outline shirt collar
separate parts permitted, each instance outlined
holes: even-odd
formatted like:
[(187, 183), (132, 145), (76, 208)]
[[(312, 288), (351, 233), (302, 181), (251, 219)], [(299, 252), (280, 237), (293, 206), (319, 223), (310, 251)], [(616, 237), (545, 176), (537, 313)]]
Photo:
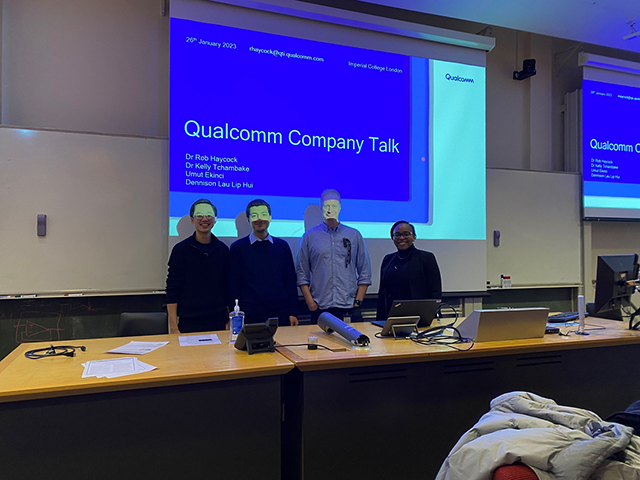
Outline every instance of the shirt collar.
[(273, 244), (273, 239), (272, 237), (269, 233), (265, 240), (263, 240), (255, 236), (252, 231), (249, 236), (250, 244), (254, 245), (253, 244), (257, 241), (258, 242), (264, 241), (268, 241)]
[(327, 232), (338, 232), (342, 224), (340, 223), (333, 229), (329, 228), (323, 221), (321, 224), (321, 225), (324, 231)]

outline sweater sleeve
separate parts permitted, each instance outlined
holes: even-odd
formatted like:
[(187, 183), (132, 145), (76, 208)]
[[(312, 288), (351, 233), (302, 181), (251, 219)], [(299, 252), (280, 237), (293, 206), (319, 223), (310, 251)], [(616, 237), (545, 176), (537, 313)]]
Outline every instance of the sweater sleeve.
[(290, 307), (289, 312), (289, 316), (297, 316), (297, 304), (298, 300), (297, 277), (292, 254), (289, 244), (284, 241), (284, 282)]
[(377, 305), (376, 320), (386, 320), (388, 313), (386, 310), (386, 290), (384, 282), (383, 274), (385, 266), (387, 262), (388, 256), (385, 256), (381, 264), (380, 270), (378, 298), (377, 301)]
[(433, 299), (442, 299), (442, 286), (440, 270), (434, 254), (427, 251), (428, 255), (424, 256), (423, 260), (425, 271), (425, 276), (427, 280), (427, 286), (428, 298)]
[(229, 308), (233, 310), (235, 303), (235, 299), (239, 299), (241, 291), (242, 277), (243, 266), (242, 265), (242, 249), (237, 240), (231, 245), (229, 254), (228, 265), (228, 288)]
[(182, 290), (184, 282), (185, 263), (184, 256), (180, 248), (173, 247), (168, 264), (168, 273), (166, 283), (166, 303), (171, 304), (178, 303)]
[(222, 269), (221, 278), (222, 280), (221, 284), (223, 299), (228, 302), (229, 297), (230, 299), (229, 288), (229, 282), (228, 282), (230, 270), (229, 268), (230, 262), (230, 255), (229, 248), (224, 243), (220, 242), (224, 253), (224, 259), (222, 265)]

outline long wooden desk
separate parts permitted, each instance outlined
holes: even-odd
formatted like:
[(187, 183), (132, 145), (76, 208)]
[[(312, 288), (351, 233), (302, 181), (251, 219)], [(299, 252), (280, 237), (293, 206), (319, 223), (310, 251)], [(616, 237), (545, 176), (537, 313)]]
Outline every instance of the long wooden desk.
[(488, 409), (491, 398), (511, 390), (528, 390), (565, 404), (588, 408), (604, 417), (640, 398), (640, 377), (633, 361), (640, 356), (640, 333), (627, 331), (621, 322), (591, 319), (589, 323), (607, 327), (586, 337), (549, 335), (541, 339), (476, 344), (470, 351), (458, 352), (446, 347), (423, 346), (410, 341), (374, 338), (380, 329), (365, 322), (353, 325), (371, 338), (371, 350), (353, 350), (341, 336), (324, 334), (317, 325), (280, 328), (275, 339), (282, 345), (306, 343), (309, 335), (317, 336), (320, 344), (344, 351), (309, 350), (305, 347), (278, 347), (279, 352), (249, 356), (228, 345), (226, 332), (219, 332), (223, 345), (179, 347), (176, 335), (136, 338), (171, 343), (139, 359), (159, 368), (151, 372), (113, 379), (81, 378), (83, 361), (114, 357), (103, 352), (132, 340), (128, 337), (68, 342), (88, 347), (74, 358), (25, 359), (23, 352), (44, 344), (24, 344), (0, 363), (0, 464), (7, 479), (58, 478), (81, 475), (93, 478), (282, 478), (311, 480), (323, 478), (340, 479), (432, 478), (454, 443)]
[(380, 329), (368, 323), (352, 324), (371, 339), (371, 350), (353, 350), (345, 340), (335, 334), (327, 335), (317, 325), (277, 330), (276, 339), (280, 345), (306, 343), (309, 335), (317, 335), (319, 344), (334, 348), (346, 347), (346, 351), (309, 350), (305, 347), (279, 347), (279, 351), (297, 365), (285, 378), (285, 414), (283, 451), (291, 460), (283, 464), (283, 478), (312, 480), (319, 479), (346, 479), (433, 478), (448, 453), (460, 436), (488, 411), (490, 399), (509, 391), (526, 390), (555, 400), (559, 403), (590, 409), (604, 417), (640, 398), (640, 375), (634, 361), (640, 357), (640, 332), (625, 331), (623, 323), (590, 318), (587, 324), (607, 327), (602, 330), (589, 330), (590, 336), (547, 335), (540, 339), (478, 343), (470, 351), (460, 352), (444, 346), (426, 346), (403, 340), (374, 338)]
[(77, 351), (76, 358), (60, 357), (31, 360), (24, 357), (24, 351), (48, 345), (43, 343), (21, 345), (0, 363), (0, 462), (3, 478), (18, 479), (46, 478), (51, 479), (79, 477), (97, 479), (130, 478), (214, 478), (279, 479), (281, 454), (281, 404), (282, 376), (294, 368), (293, 363), (276, 352), (250, 356), (228, 345), (228, 332), (218, 332), (223, 345), (179, 347), (177, 335), (135, 337), (140, 341), (169, 341), (169, 345), (137, 358), (158, 368), (150, 372), (112, 379), (82, 378), (83, 362), (115, 357), (105, 352), (135, 338), (116, 338), (55, 342), (55, 344), (86, 345), (86, 352)]

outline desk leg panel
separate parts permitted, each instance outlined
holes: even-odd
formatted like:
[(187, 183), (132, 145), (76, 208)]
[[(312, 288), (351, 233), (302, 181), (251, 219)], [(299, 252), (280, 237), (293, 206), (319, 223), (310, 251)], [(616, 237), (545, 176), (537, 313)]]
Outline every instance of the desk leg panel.
[(310, 372), (304, 374), (303, 457), (304, 480), (331, 478), (335, 480), (363, 477), (370, 479), (408, 478), (433, 478), (450, 449), (461, 434), (474, 423), (478, 413), (487, 410), (489, 401), (498, 390), (489, 386), (481, 373), (487, 368), (485, 360), (466, 366), (465, 371), (457, 376), (446, 373), (441, 362)]
[(88, 478), (96, 479), (137, 478), (175, 479), (180, 478), (280, 479), (281, 417), (281, 376), (269, 377), (127, 391), (0, 404), (0, 462), (3, 478), (18, 479), (45, 478), (49, 479)]

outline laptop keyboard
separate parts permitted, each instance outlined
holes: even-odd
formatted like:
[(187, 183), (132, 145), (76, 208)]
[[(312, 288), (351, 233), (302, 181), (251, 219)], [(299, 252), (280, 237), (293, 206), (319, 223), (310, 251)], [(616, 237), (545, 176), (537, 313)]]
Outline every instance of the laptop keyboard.
[[(548, 323), (562, 323), (571, 322), (579, 319), (579, 312), (565, 312), (552, 315), (548, 316)], [(589, 315), (586, 312), (585, 317)]]

